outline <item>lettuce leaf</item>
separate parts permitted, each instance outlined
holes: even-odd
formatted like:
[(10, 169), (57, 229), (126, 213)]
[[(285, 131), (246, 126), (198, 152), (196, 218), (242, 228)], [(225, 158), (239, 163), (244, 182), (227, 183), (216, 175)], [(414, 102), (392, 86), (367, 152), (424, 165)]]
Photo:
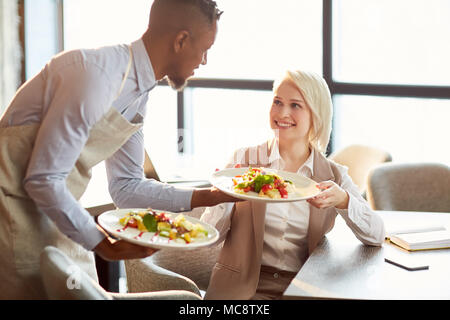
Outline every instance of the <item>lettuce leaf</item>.
[(149, 232), (156, 232), (157, 230), (157, 221), (155, 217), (151, 214), (146, 214), (143, 218), (143, 223), (146, 228)]

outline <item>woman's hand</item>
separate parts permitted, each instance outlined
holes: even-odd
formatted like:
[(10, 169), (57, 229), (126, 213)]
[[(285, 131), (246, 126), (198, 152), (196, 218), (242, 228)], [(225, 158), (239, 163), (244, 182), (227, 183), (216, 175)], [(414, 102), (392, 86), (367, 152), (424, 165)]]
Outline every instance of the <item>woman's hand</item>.
[(313, 198), (307, 200), (309, 203), (317, 208), (323, 209), (333, 207), (340, 209), (348, 209), (349, 198), (348, 193), (333, 181), (323, 181), (325, 182), (318, 183), (317, 187), (323, 191)]
[[(107, 235), (105, 239), (98, 244), (93, 250), (97, 254), (105, 260), (108, 261), (113, 261), (129, 259), (137, 259), (146, 258), (159, 250), (154, 249), (147, 247), (141, 246), (130, 243), (123, 240), (115, 240)], [(106, 234), (106, 232), (98, 226), (99, 230)]]

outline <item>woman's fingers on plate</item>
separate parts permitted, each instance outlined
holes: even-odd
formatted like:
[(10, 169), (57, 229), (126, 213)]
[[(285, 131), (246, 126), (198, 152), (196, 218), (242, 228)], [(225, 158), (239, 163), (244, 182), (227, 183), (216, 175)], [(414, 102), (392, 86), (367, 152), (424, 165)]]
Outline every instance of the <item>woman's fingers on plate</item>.
[(329, 189), (330, 188), (334, 186), (336, 184), (332, 181), (325, 181), (321, 182), (316, 185), (318, 189), (323, 190)]
[(325, 181), (317, 184), (316, 187), (321, 190), (321, 192), (315, 196), (309, 199), (308, 202), (314, 202), (318, 204), (319, 204), (320, 201), (321, 205), (323, 201), (329, 199), (333, 194), (333, 189), (332, 189), (335, 185), (335, 183), (331, 181)]
[(315, 196), (307, 200), (308, 202), (309, 203), (318, 208), (326, 208), (331, 206), (332, 202), (333, 195), (332, 190), (328, 189), (332, 187), (329, 187)]
[(326, 189), (322, 189), (326, 191), (322, 191), (318, 194), (311, 198), (309, 199), (312, 200), (323, 200), (327, 199), (330, 195), (331, 193)]
[(307, 200), (308, 202), (309, 203), (317, 208), (322, 209), (327, 208), (331, 206), (331, 203), (329, 199), (325, 198), (317, 198), (315, 197)]

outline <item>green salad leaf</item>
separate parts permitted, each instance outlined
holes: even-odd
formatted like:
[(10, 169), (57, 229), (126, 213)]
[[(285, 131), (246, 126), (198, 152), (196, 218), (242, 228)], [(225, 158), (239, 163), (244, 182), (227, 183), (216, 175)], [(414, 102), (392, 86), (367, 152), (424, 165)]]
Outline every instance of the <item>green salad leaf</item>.
[(255, 192), (259, 193), (263, 185), (270, 184), (274, 182), (274, 177), (270, 175), (260, 175), (256, 177), (253, 182), (254, 182), (254, 188)]
[(157, 221), (155, 217), (151, 214), (146, 214), (143, 218), (143, 223), (146, 228), (149, 232), (156, 232), (157, 230)]
[(248, 185), (250, 183), (246, 182), (243, 182), (239, 184), (238, 183), (237, 188), (241, 189), (245, 189)]

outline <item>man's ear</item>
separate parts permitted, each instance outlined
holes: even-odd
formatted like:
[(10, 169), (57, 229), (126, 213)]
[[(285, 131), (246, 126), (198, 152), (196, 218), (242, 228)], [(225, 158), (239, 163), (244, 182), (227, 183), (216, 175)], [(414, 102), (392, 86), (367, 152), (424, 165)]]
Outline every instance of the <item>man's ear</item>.
[(176, 34), (174, 44), (174, 49), (175, 53), (177, 53), (183, 50), (185, 47), (187, 43), (187, 41), (190, 36), (189, 32), (185, 30), (182, 30)]

